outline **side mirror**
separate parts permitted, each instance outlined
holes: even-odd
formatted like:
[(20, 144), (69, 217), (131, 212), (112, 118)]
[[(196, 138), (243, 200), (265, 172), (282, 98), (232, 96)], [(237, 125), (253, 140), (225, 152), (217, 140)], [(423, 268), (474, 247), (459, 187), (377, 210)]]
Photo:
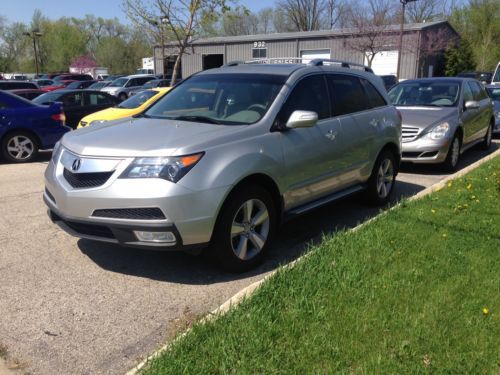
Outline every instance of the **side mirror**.
[(479, 102), (475, 101), (467, 101), (465, 104), (465, 110), (475, 109), (479, 109), (480, 107), (480, 106)]
[(312, 111), (308, 111), (296, 110), (291, 115), (286, 123), (286, 127), (290, 129), (299, 128), (303, 128), (312, 127), (317, 124), (318, 118), (318, 114)]

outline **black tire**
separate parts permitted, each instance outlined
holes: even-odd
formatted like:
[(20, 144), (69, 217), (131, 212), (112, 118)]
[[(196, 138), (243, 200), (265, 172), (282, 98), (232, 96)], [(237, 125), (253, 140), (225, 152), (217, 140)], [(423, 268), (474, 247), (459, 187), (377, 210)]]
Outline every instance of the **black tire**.
[(38, 142), (34, 135), (28, 132), (16, 131), (8, 134), (2, 139), (1, 148), (1, 152), (4, 159), (12, 163), (25, 163), (33, 161), (38, 156)]
[(128, 98), (127, 94), (123, 93), (120, 93), (118, 96), (119, 101), (121, 102), (127, 99)]
[(491, 146), (492, 141), (492, 137), (494, 122), (490, 123), (486, 134), (484, 139), (483, 140), (480, 144), (480, 148), (484, 150), (488, 150)]
[(456, 134), (451, 142), (446, 158), (442, 165), (445, 171), (452, 172), (456, 171), (459, 161), (460, 157), (461, 143), (460, 137)]
[[(210, 249), (218, 265), (230, 272), (241, 273), (256, 267), (264, 258), (269, 248), (269, 244), (272, 240), (276, 225), (276, 209), (270, 194), (264, 188), (257, 186), (250, 186), (230, 194), (222, 208), (215, 227)], [(253, 225), (244, 218), (246, 212), (250, 212), (249, 217), (262, 217), (257, 215), (261, 212), (264, 207), (267, 212), (268, 221)], [(250, 205), (244, 207), (245, 202), (252, 201), (252, 209), (246, 210)], [(234, 229), (243, 231), (233, 236)], [(260, 250), (254, 241), (263, 245)], [(236, 254), (240, 248), (244, 249), (239, 253), (241, 257)]]
[(383, 205), (388, 202), (393, 191), (396, 180), (397, 168), (396, 161), (397, 159), (393, 152), (389, 150), (383, 150), (378, 157), (374, 165), (371, 176), (370, 176), (365, 193), (365, 197), (368, 204), (373, 205)]

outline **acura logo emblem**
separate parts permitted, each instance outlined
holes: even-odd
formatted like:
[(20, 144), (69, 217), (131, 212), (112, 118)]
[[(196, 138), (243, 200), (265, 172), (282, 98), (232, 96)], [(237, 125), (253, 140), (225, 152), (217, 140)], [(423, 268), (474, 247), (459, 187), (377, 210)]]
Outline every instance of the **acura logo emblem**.
[(78, 171), (81, 165), (81, 159), (77, 158), (79, 159), (75, 159), (72, 164), (72, 170), (74, 171)]

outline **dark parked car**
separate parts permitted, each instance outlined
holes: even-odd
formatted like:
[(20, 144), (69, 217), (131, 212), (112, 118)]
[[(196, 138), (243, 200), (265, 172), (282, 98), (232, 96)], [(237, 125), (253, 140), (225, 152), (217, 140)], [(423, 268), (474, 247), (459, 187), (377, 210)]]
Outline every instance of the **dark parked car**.
[(470, 78), (476, 79), (484, 84), (490, 84), (492, 80), (493, 74), (492, 72), (462, 72), (457, 75), (457, 77)]
[(103, 81), (98, 81), (92, 84), (88, 87), (88, 89), (95, 90), (99, 90), (109, 85), (112, 81), (108, 81), (107, 80)]
[(54, 81), (53, 85), (48, 86), (44, 86), (41, 88), (44, 92), (48, 92), (66, 88), (68, 85), (74, 82), (78, 82), (77, 81), (69, 80), (63, 80), (59, 81)]
[(70, 128), (65, 125), (65, 115), (63, 111), (61, 103), (54, 103), (49, 106), (44, 106), (36, 104), (6, 91), (0, 91), (0, 143), (1, 153), (4, 159), (14, 163), (29, 162), (35, 158), (39, 149), (49, 149), (53, 148), (55, 144)]
[(30, 82), (33, 82), (37, 84), (40, 88), (42, 87), (54, 85), (54, 81), (51, 79), (45, 79), (41, 78), (39, 79), (34, 79)]
[(73, 82), (66, 86), (67, 89), (85, 89), (98, 81), (95, 80), (91, 80), (87, 81), (77, 81)]
[(387, 91), (391, 88), (398, 83), (397, 77), (394, 75), (383, 75), (379, 77), (382, 79), (382, 80)]
[(64, 111), (66, 115), (66, 119), (67, 125), (74, 129), (77, 127), (79, 121), (85, 116), (98, 111), (114, 106), (119, 103), (118, 99), (106, 93), (92, 90), (74, 90), (62, 89), (52, 92), (46, 93), (36, 98), (33, 102), (40, 104), (50, 104), (56, 102), (62, 102)]
[(0, 90), (5, 90), (26, 89), (39, 89), (38, 85), (36, 83), (30, 82), (19, 81), (11, 80), (2, 80), (0, 83)]
[(494, 107), (494, 111), (495, 125), (493, 131), (494, 133), (499, 134), (500, 132), (500, 85), (487, 85), (486, 88), (488, 94), (491, 98), (493, 101)]
[(139, 92), (153, 88), (160, 87), (169, 87), (170, 85), (170, 79), (154, 79), (152, 80), (147, 82), (139, 88), (130, 92), (129, 95), (130, 96), (134, 95)]
[(45, 93), (45, 91), (38, 89), (17, 89), (15, 90), (10, 90), (10, 92), (16, 95), (24, 98), (28, 100), (32, 100), (41, 95)]
[(58, 76), (63, 75), (61, 74), (66, 74), (68, 73), (60, 72), (55, 72), (51, 73), (44, 74), (39, 78), (44, 79), (49, 79), (53, 80), (54, 79)]

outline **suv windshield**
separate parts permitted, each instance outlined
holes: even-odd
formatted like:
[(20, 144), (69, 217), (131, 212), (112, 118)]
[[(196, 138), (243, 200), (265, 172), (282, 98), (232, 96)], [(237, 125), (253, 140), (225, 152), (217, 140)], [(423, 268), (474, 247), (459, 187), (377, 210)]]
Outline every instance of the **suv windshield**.
[(485, 88), (487, 89), (489, 95), (492, 99), (492, 100), (496, 101), (500, 101), (500, 87), (496, 88), (490, 87)]
[(161, 81), (157, 80), (150, 80), (141, 87), (143, 89), (147, 89), (157, 87), (159, 82)]
[(392, 88), (388, 93), (391, 103), (396, 106), (427, 106), (448, 107), (452, 107), (457, 105), (460, 93), (460, 82), (456, 81), (442, 82), (444, 81), (428, 81), (414, 82), (401, 83)]
[(115, 80), (107, 87), (123, 87), (128, 81), (128, 79), (126, 78), (119, 78)]
[(228, 125), (243, 125), (255, 123), (261, 119), (267, 111), (286, 80), (286, 76), (276, 76), (256, 74), (212, 74), (193, 77), (177, 86), (148, 110), (144, 114), (149, 117)]
[(152, 90), (145, 90), (147, 91), (142, 91), (138, 93), (130, 98), (124, 101), (117, 106), (118, 108), (131, 109), (136, 108), (143, 104), (149, 99), (160, 92)]

